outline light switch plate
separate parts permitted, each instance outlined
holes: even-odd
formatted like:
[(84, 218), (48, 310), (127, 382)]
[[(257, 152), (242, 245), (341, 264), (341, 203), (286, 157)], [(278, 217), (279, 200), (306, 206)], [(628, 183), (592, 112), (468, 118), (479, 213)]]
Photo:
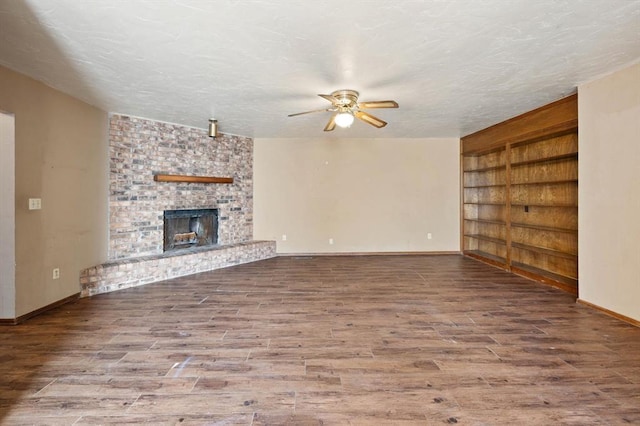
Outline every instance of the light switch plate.
[(29, 198), (29, 210), (40, 210), (41, 208), (41, 199), (39, 198)]

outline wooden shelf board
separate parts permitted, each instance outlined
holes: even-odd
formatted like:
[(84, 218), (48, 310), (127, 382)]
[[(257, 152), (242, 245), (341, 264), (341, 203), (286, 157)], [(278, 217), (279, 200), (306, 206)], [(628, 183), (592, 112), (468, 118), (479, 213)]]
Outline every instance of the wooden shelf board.
[(511, 163), (511, 167), (516, 167), (531, 164), (541, 163), (545, 162), (549, 162), (560, 161), (568, 159), (578, 159), (578, 152), (573, 152), (571, 153), (563, 154), (559, 155), (540, 158), (537, 159), (525, 160)]
[(550, 272), (545, 270), (521, 263), (513, 262), (511, 266), (511, 271), (516, 274), (532, 279), (536, 281), (545, 283), (573, 294), (577, 295), (578, 281), (576, 278), (568, 277)]
[(505, 258), (477, 250), (465, 250), (463, 253), (468, 256), (486, 263), (505, 269), (507, 267)]
[(506, 224), (506, 222), (502, 221), (492, 220), (478, 219), (474, 219), (464, 218), (465, 221), (469, 221), (481, 223), (491, 224), (505, 226)]
[(511, 222), (511, 226), (513, 227), (526, 228), (545, 231), (558, 232), (577, 234), (579, 230), (575, 229), (561, 228), (547, 226), (527, 224), (523, 223)]
[(522, 185), (547, 185), (552, 184), (573, 183), (578, 183), (578, 179), (577, 178), (575, 179), (561, 179), (557, 180), (541, 181), (519, 182), (511, 182), (511, 186)]
[(464, 189), (486, 188), (491, 187), (506, 187), (506, 185), (505, 183), (502, 183), (498, 184), (485, 184), (481, 185), (465, 186)]
[(550, 249), (533, 246), (515, 242), (512, 241), (511, 246), (516, 248), (538, 253), (546, 255), (568, 259), (573, 259), (577, 260), (578, 256), (577, 254), (566, 253)]
[(462, 204), (477, 205), (491, 205), (502, 206), (506, 206), (506, 203), (502, 202), (465, 202)]
[(166, 174), (155, 174), (154, 177), (154, 181), (159, 182), (172, 182), (195, 183), (209, 183), (228, 184), (233, 183), (234, 180), (233, 177), (224, 177), (202, 176), (173, 175)]
[(468, 169), (464, 170), (465, 173), (469, 173), (482, 172), (494, 170), (506, 169), (506, 165), (499, 165), (497, 166), (490, 166), (473, 169)]
[(575, 208), (579, 207), (575, 204), (551, 204), (531, 203), (513, 202), (509, 204), (512, 206), (518, 206), (525, 207), (523, 206), (545, 207), (549, 207), (556, 208), (560, 207), (567, 208)]
[(505, 240), (493, 237), (486, 236), (481, 234), (464, 234), (465, 237), (473, 238), (475, 239), (487, 241), (499, 244), (506, 244)]

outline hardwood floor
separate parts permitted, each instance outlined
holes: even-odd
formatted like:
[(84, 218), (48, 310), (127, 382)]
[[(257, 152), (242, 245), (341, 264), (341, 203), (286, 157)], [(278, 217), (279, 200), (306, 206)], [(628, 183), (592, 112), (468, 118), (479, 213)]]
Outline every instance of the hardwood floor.
[(399, 425), (460, 424), (485, 425), (518, 424), (565, 424), (588, 425), (640, 424), (640, 329), (578, 304), (569, 294), (520, 278), (462, 256), (282, 257), (78, 300), (16, 326), (0, 327), (0, 424), (208, 424), (245, 425), (390, 424)]

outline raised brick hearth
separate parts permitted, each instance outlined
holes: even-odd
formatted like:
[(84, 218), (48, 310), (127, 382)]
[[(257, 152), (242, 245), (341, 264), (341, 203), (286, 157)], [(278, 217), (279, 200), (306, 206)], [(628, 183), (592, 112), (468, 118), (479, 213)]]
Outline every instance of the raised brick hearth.
[(80, 280), (82, 289), (81, 296), (88, 296), (141, 285), (187, 275), (269, 258), (276, 256), (276, 246), (274, 241), (252, 241), (226, 246), (203, 249), (189, 249), (170, 256), (166, 255), (159, 255), (117, 260), (93, 267), (83, 271)]
[[(108, 262), (81, 271), (81, 294), (87, 296), (237, 264), (259, 260), (275, 256), (275, 243), (267, 241), (252, 241), (253, 229), (253, 138), (221, 134), (215, 139), (210, 138), (205, 130), (139, 118), (114, 114), (110, 118), (109, 136), (110, 170), (109, 228), (110, 232)], [(218, 209), (218, 246), (204, 250), (200, 249), (182, 253), (163, 254), (163, 211), (182, 209)], [(153, 181), (154, 174), (231, 177), (234, 183), (217, 184)]]

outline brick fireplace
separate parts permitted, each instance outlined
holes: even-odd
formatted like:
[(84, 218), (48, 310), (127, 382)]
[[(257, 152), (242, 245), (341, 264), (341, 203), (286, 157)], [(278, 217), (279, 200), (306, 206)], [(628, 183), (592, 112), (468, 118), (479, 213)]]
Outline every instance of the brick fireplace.
[[(228, 245), (251, 240), (253, 229), (253, 139), (246, 137), (222, 135), (214, 139), (208, 137), (205, 130), (121, 115), (111, 115), (109, 135), (110, 141), (110, 235), (109, 256), (111, 260), (163, 253), (163, 211), (168, 210), (215, 208), (219, 209), (219, 244)], [(182, 183), (176, 182), (155, 182), (152, 175), (160, 173), (184, 175), (234, 177), (233, 184)]]
[[(110, 217), (109, 259), (106, 263), (83, 271), (81, 275), (82, 294), (86, 296), (202, 271), (275, 256), (275, 242), (252, 242), (253, 222), (253, 139), (246, 137), (222, 134), (214, 139), (208, 137), (205, 130), (134, 117), (114, 114), (110, 116), (109, 139), (110, 165), (109, 211)], [(208, 251), (201, 248), (165, 253), (165, 211), (216, 210), (217, 242)], [(234, 182), (222, 184), (173, 182), (156, 182), (153, 178), (155, 174), (232, 177)], [(189, 256), (193, 258), (171, 262), (172, 253), (179, 257)], [(189, 238), (192, 230), (184, 228), (181, 238)], [(144, 272), (132, 273), (133, 268)]]

